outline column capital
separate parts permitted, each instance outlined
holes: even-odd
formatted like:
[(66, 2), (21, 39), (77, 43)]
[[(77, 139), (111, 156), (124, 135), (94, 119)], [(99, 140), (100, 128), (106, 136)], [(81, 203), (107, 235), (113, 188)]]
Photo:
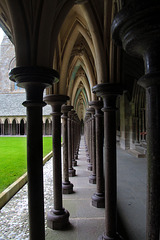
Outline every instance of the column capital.
[(139, 84), (145, 88), (149, 86), (155, 85), (159, 84), (159, 80), (157, 79), (160, 74), (160, 67), (159, 63), (160, 51), (160, 44), (159, 46), (160, 38), (160, 30), (159, 32), (160, 24), (160, 20), (159, 16), (160, 8), (160, 2), (157, 0), (153, 0), (152, 2), (148, 0), (140, 0), (142, 1), (135, 0), (131, 0), (115, 17), (112, 24), (112, 37), (118, 45), (122, 45), (124, 49), (127, 53), (137, 57), (140, 57), (144, 59), (145, 73), (146, 75), (140, 79)]
[(52, 109), (52, 113), (50, 114), (55, 115), (56, 113), (60, 113), (61, 111), (61, 107), (68, 99), (69, 101), (69, 97), (65, 95), (58, 95), (50, 94), (52, 95), (47, 95), (42, 99), (49, 105), (51, 105)]
[(96, 85), (92, 88), (92, 92), (98, 96), (102, 97), (103, 99), (105, 96), (114, 95), (121, 95), (123, 93), (123, 89), (121, 84), (113, 83), (104, 83)]
[(95, 109), (95, 117), (100, 116), (102, 115), (99, 113), (102, 113), (101, 110), (103, 106), (103, 101), (95, 100), (96, 101), (91, 101), (90, 100), (89, 105)]
[(10, 71), (9, 76), (10, 80), (16, 82), (19, 87), (25, 88), (26, 92), (26, 96), (27, 100), (30, 100), (37, 101), (42, 97), (43, 91), (45, 88), (50, 86), (54, 83), (58, 82), (59, 75), (58, 72), (50, 68), (45, 67), (41, 67), (35, 66), (36, 67), (31, 66), (28, 66), (24, 67), (17, 67), (13, 69)]
[(160, 21), (159, 16), (160, 6), (160, 2), (156, 0), (151, 1), (149, 0), (130, 0), (123, 9), (117, 13), (112, 23), (111, 29), (113, 38), (118, 45), (123, 45), (123, 48), (129, 53), (137, 56), (142, 55), (146, 50), (147, 45), (151, 45), (151, 42), (156, 41), (158, 46), (159, 39), (160, 35), (159, 29)]
[(101, 109), (103, 106), (103, 101), (97, 100), (93, 100), (95, 101), (90, 101), (89, 104), (89, 106), (93, 107), (95, 109)]
[(104, 84), (99, 84), (93, 87), (92, 89), (93, 93), (94, 93), (98, 96), (102, 97), (103, 98), (104, 106), (102, 110), (104, 111), (115, 110), (116, 110), (116, 102), (117, 96), (122, 94), (123, 93), (123, 89), (121, 85), (120, 84), (112, 83), (102, 83)]
[(87, 112), (91, 114), (91, 116), (93, 116), (95, 112), (95, 109), (92, 107), (91, 107), (87, 109)]
[(73, 108), (73, 106), (69, 105), (67, 105), (63, 104), (61, 108), (62, 113), (66, 113), (66, 114), (72, 110)]

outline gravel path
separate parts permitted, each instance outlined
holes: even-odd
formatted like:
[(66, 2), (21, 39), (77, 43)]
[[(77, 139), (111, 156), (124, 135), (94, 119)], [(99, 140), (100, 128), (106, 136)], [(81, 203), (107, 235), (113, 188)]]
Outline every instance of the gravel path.
[[(0, 210), (0, 240), (16, 239), (23, 240), (28, 240), (29, 238), (28, 213), (28, 209), (27, 184)], [(52, 207), (51, 205), (53, 196), (52, 183), (53, 179), (52, 174), (53, 176), (52, 169), (52, 160), (50, 160), (44, 165), (43, 169), (44, 175), (44, 192), (45, 212), (47, 212)]]

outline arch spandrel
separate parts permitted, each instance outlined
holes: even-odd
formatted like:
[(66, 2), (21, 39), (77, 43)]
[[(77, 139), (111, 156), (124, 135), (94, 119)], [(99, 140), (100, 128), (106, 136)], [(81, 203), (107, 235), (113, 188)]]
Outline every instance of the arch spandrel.
[(13, 41), (15, 45), (16, 57), (16, 66), (38, 66), (53, 67), (53, 51), (51, 51), (52, 28), (54, 23), (54, 18), (56, 11), (56, 7), (58, 3), (58, 0), (50, 1), (19, 1), (17, 0), (13, 1), (7, 0), (5, 1), (7, 8), (8, 14), (8, 18), (11, 24), (10, 27), (13, 37)]

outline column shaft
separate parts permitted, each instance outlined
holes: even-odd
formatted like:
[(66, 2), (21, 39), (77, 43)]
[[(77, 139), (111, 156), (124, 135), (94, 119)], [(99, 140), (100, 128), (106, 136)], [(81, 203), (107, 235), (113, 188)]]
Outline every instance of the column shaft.
[(53, 189), (54, 207), (47, 215), (47, 224), (49, 228), (56, 230), (62, 229), (68, 225), (69, 221), (69, 212), (63, 208), (62, 199), (62, 180), (61, 159), (61, 107), (68, 99), (69, 101), (69, 97), (64, 95), (48, 95), (44, 97), (44, 101), (51, 105), (52, 109), (52, 132), (53, 152)]
[(63, 194), (68, 194), (73, 193), (73, 184), (71, 184), (69, 180), (68, 163), (68, 130), (67, 125), (68, 111), (70, 111), (72, 107), (71, 106), (63, 105), (62, 104), (62, 109), (61, 109), (63, 113), (62, 118), (62, 127), (63, 145), (63, 181), (62, 188)]
[(44, 207), (43, 184), (43, 166), (42, 137), (42, 106), (38, 106), (36, 107), (35, 108), (34, 103), (28, 105), (26, 101), (23, 105), (27, 107), (27, 161), (28, 183), (28, 194), (29, 216), (30, 238), (30, 239), (34, 240), (39, 239), (45, 239), (44, 222)]
[(114, 110), (112, 111), (108, 111), (104, 112), (104, 140), (105, 154), (104, 158), (105, 164), (105, 210), (106, 216), (105, 214), (106, 228), (106, 235), (114, 239), (116, 231), (117, 215), (116, 216), (117, 211), (116, 207), (117, 195), (116, 190), (117, 192), (116, 185), (116, 134), (116, 123), (115, 119), (116, 115)]
[[(52, 112), (53, 110), (52, 117), (52, 132), (53, 150), (53, 183), (54, 201), (54, 209), (59, 211), (60, 210), (62, 209), (62, 179), (61, 160), (61, 112), (60, 114), (61, 109), (60, 108), (58, 112), (53, 108), (55, 107), (52, 107)], [(57, 113), (54, 114), (55, 110)]]
[(43, 92), (46, 87), (51, 85), (56, 82), (55, 77), (58, 77), (58, 73), (52, 69), (43, 67), (18, 67), (11, 70), (10, 75), (10, 79), (17, 82), (18, 86), (25, 88), (26, 92), (26, 100), (23, 104), (27, 109), (27, 160), (28, 182), (28, 193), (29, 215), (29, 224), (30, 240), (45, 240), (44, 215), (44, 207), (43, 184), (43, 156), (42, 133), (42, 107), (46, 105), (43, 101)]
[(68, 123), (68, 153), (69, 169), (69, 177), (71, 177), (75, 176), (75, 172), (76, 172), (74, 168), (72, 166), (72, 136), (71, 121), (71, 111), (69, 112)]
[(118, 95), (122, 94), (122, 89), (120, 85), (112, 83), (112, 84), (107, 83), (105, 84), (100, 84), (93, 87), (93, 92), (102, 97), (103, 99), (104, 106), (102, 110), (104, 113), (104, 161), (105, 183), (105, 231), (103, 235), (98, 239), (106, 239), (117, 240), (121, 238), (117, 233), (117, 180), (116, 147), (116, 101)]
[(147, 151), (148, 167), (148, 198), (147, 203), (148, 201), (147, 216), (147, 240), (154, 240), (159, 239), (160, 223), (160, 149), (159, 145), (160, 141), (160, 109), (159, 111), (160, 103), (160, 85), (156, 86), (152, 86), (148, 88), (147, 87), (146, 93), (147, 105), (146, 103), (147, 109), (147, 147), (148, 153)]
[(92, 199), (92, 205), (95, 207), (100, 208), (104, 208), (105, 206), (104, 187), (104, 181), (103, 162), (103, 138), (104, 134), (103, 123), (103, 113), (101, 110), (103, 103), (102, 101), (94, 101), (90, 102), (90, 104), (95, 110), (95, 131), (96, 149), (95, 147), (96, 153), (96, 179), (97, 189), (96, 193), (93, 194)]

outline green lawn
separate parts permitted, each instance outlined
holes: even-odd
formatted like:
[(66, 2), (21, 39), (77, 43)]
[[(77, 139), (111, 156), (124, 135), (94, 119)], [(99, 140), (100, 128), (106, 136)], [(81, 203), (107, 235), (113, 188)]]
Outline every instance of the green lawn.
[[(0, 192), (1, 192), (26, 172), (27, 168), (27, 163), (26, 158), (27, 160), (26, 151), (26, 137), (0, 137)], [(50, 137), (44, 137), (43, 140), (43, 153), (44, 151), (43, 156), (47, 155), (52, 149), (52, 138)]]

